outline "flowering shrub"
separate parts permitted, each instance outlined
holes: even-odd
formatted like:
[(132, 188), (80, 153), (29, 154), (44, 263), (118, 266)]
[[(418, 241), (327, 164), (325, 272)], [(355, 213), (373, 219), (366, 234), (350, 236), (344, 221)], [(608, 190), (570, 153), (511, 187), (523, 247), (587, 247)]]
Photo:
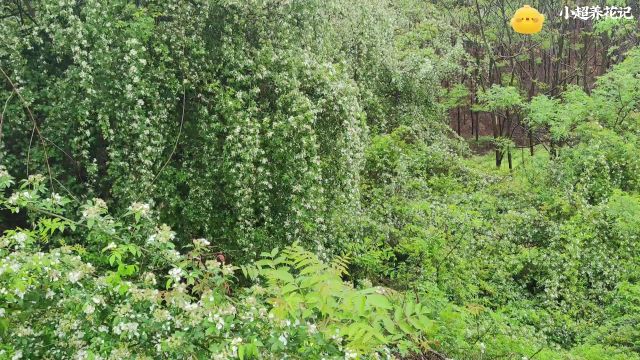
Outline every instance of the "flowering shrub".
[[(166, 225), (155, 225), (151, 208), (146, 204), (134, 202), (119, 220), (111, 216), (104, 201), (95, 198), (80, 207), (78, 221), (64, 215), (68, 200), (58, 195), (48, 196), (44, 176), (32, 176), (0, 203), (12, 212), (27, 212), (34, 223), (33, 228), (7, 230), (0, 240), (0, 333), (2, 358), (75, 358), (80, 359), (169, 358), (281, 358), (285, 356), (300, 358), (318, 357), (354, 359), (365, 354), (378, 358), (391, 358), (396, 351), (427, 350), (428, 334), (433, 324), (422, 306), (406, 299), (399, 305), (394, 301), (402, 298), (379, 288), (355, 289), (340, 278), (346, 271), (345, 259), (339, 258), (331, 264), (322, 263), (316, 256), (297, 245), (263, 254), (264, 258), (253, 265), (243, 266), (243, 272), (256, 283), (247, 289), (233, 286), (237, 268), (221, 261), (211, 249), (211, 243), (205, 239), (196, 239), (180, 253), (174, 244), (175, 233)], [(9, 188), (14, 181), (4, 168), (0, 174), (0, 189)]]

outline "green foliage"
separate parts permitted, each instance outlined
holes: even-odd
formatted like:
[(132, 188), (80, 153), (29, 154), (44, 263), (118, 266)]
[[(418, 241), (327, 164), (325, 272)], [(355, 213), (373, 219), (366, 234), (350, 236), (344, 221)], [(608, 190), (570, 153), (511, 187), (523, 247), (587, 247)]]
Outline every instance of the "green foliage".
[[(558, 43), (565, 34), (550, 16), (544, 32), (531, 38), (515, 37), (504, 24), (515, 2), (435, 3), (413, 0), (330, 0), (326, 1), (220, 0), (110, 2), (106, 1), (9, 1), (0, 5), (0, 66), (3, 84), (0, 95), (0, 359), (40, 358), (137, 359), (411, 359), (415, 358), (498, 359), (639, 359), (640, 162), (640, 51), (631, 50), (590, 88), (586, 72), (572, 80), (573, 62), (552, 69), (555, 84), (520, 76), (543, 61), (561, 64), (563, 59), (543, 58), (531, 46), (559, 55)], [(487, 156), (469, 156), (469, 149), (444, 122), (447, 110), (469, 107), (490, 114), (494, 132), (490, 141), (499, 154), (513, 155), (513, 170), (488, 168)], [(632, 38), (633, 23), (598, 21), (586, 36), (606, 36), (607, 45), (595, 60), (621, 59)], [(519, 154), (510, 127), (521, 120), (542, 142), (534, 156)], [(567, 54), (580, 57), (582, 45), (567, 42)], [(539, 6), (547, 14), (556, 5), (544, 0)]]
[(479, 103), (477, 107), (477, 111), (485, 111), (489, 112), (513, 110), (517, 110), (523, 105), (523, 101), (519, 93), (518, 89), (512, 86), (507, 86), (505, 87), (495, 84), (485, 91), (479, 92), (478, 97)]

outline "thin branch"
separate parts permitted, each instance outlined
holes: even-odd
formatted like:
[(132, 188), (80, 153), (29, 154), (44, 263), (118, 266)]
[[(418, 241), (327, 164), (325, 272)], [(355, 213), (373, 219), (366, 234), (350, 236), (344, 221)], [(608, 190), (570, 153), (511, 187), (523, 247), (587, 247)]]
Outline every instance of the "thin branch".
[(169, 156), (156, 175), (152, 181), (152, 185), (160, 175), (164, 169), (168, 164), (172, 158), (175, 153), (178, 144), (180, 139), (183, 128), (185, 115), (186, 99), (186, 88), (183, 81), (183, 87), (182, 108), (181, 119), (180, 123), (179, 132), (177, 136), (172, 150)]
[[(53, 178), (50, 165), (49, 160), (48, 152), (45, 140), (41, 133), (30, 107), (26, 101), (22, 96), (7, 73), (0, 67), (0, 70), (9, 83), (12, 88), (13, 92), (16, 94), (23, 104), (24, 108), (26, 109), (31, 120), (33, 124), (32, 141), (34, 133), (33, 132), (37, 133), (40, 140), (42, 144), (45, 155), (45, 161), (49, 177), (49, 181), (51, 186), (51, 190), (54, 190), (53, 182)], [(27, 162), (27, 171), (28, 173), (29, 160)], [(31, 147), (31, 141), (30, 144)]]
[(5, 102), (5, 104), (1, 115), (0, 116), (0, 143), (1, 143), (3, 132), (2, 132), (4, 117), (5, 114), (8, 106), (9, 101), (10, 101), (14, 94), (13, 92), (12, 92)]
[(27, 177), (29, 176), (30, 170), (29, 172), (30, 161), (30, 157), (33, 140), (35, 133), (35, 124), (33, 128), (32, 129), (29, 144), (27, 151), (26, 173)]

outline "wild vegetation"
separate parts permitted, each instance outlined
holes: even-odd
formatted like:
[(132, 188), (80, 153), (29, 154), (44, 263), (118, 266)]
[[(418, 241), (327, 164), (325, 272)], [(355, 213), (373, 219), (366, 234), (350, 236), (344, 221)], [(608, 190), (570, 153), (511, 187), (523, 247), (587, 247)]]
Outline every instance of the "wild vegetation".
[(557, 16), (564, 4), (544, 0), (531, 4), (548, 16), (542, 33), (530, 36), (516, 34), (507, 26), (510, 15), (523, 4), (508, 0), (433, 1), (411, 0), (178, 0), (148, 1), (6, 0), (0, 6), (0, 359), (528, 359), (640, 359), (640, 90), (640, 54), (637, 19), (576, 20)]

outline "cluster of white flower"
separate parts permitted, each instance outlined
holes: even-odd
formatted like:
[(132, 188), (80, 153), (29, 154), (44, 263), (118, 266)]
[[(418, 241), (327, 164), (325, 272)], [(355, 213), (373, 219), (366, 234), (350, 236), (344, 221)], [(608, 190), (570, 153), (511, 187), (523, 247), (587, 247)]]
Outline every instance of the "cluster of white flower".
[(128, 210), (133, 213), (145, 217), (149, 216), (151, 210), (150, 205), (146, 203), (134, 202), (129, 206)]
[(94, 305), (89, 303), (90, 304), (86, 304), (83, 310), (83, 311), (86, 315), (90, 315), (94, 313), (95, 311), (95, 307)]
[(168, 274), (172, 278), (175, 283), (179, 283), (182, 278), (184, 274), (184, 273), (183, 269), (179, 268), (174, 268), (170, 270)]
[(238, 348), (238, 344), (239, 346), (242, 342), (242, 338), (238, 337), (232, 339), (231, 344), (232, 348), (231, 349), (231, 356), (234, 357), (238, 356), (238, 352), (237, 354)]
[(11, 205), (16, 205), (18, 201), (20, 198), (20, 194), (16, 192), (17, 193), (13, 193), (8, 199), (7, 202)]
[(79, 282), (82, 278), (84, 275), (81, 271), (75, 270), (70, 272), (67, 275), (68, 281), (73, 284), (75, 284)]
[(357, 352), (347, 349), (345, 349), (344, 360), (356, 359), (358, 355)]
[(222, 330), (224, 327), (225, 323), (224, 318), (217, 313), (215, 314), (213, 314), (212, 319), (211, 317), (210, 321), (215, 322), (217, 331), (218, 330)]
[(33, 184), (37, 184), (42, 183), (45, 179), (45, 177), (43, 175), (39, 174), (33, 174), (28, 177), (28, 183)]
[(155, 274), (151, 272), (145, 272), (143, 276), (143, 279), (144, 283), (149, 285), (154, 286), (157, 284), (157, 280)]
[(18, 232), (13, 235), (13, 239), (15, 242), (18, 248), (22, 249), (25, 248), (26, 243), (29, 238), (28, 235), (23, 232)]
[(226, 264), (222, 266), (222, 273), (224, 276), (228, 276), (233, 275), (234, 271), (234, 267), (233, 266), (229, 264)]
[(210, 245), (210, 242), (207, 240), (203, 238), (193, 239), (194, 246), (195, 245), (199, 247), (205, 247)]
[(61, 195), (57, 193), (53, 192), (51, 195), (51, 198), (50, 198), (53, 204), (58, 205), (62, 204), (62, 201), (63, 199)]
[(288, 342), (288, 337), (287, 333), (284, 333), (280, 335), (278, 339), (283, 345), (283, 346), (287, 346)]
[(0, 165), (0, 178), (9, 178), (11, 177), (9, 173), (4, 165)]
[(90, 219), (94, 219), (105, 213), (107, 210), (107, 203), (103, 200), (98, 198), (94, 198), (92, 206), (87, 206), (82, 212), (83, 218)]
[(113, 333), (117, 335), (124, 335), (129, 339), (140, 336), (139, 335), (138, 330), (139, 324), (135, 322), (123, 322), (116, 324), (113, 329)]

